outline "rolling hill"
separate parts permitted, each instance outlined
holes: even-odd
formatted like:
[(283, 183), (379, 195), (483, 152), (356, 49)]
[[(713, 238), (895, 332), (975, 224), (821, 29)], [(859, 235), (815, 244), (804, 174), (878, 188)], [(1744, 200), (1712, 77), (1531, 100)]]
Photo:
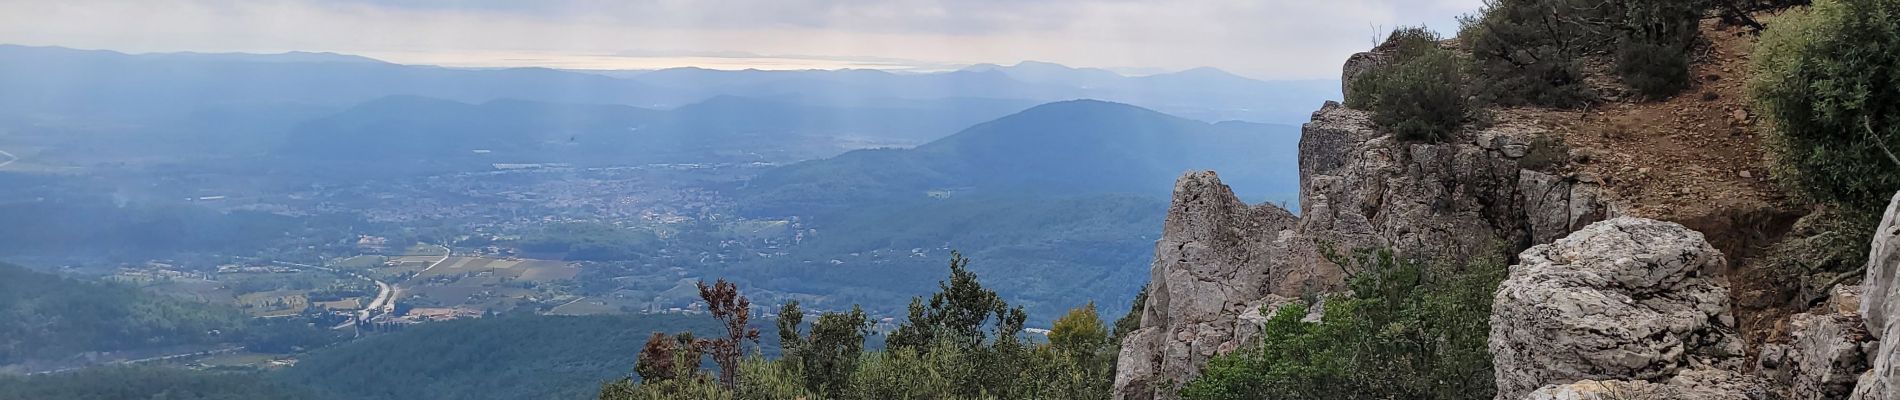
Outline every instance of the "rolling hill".
[(1213, 124), (1176, 117), (1130, 105), (1092, 100), (1077, 100), (1041, 105), (911, 149), (878, 149), (854, 151), (830, 159), (809, 161), (766, 172), (738, 190), (752, 214), (785, 215), (855, 207), (859, 204), (915, 201), (936, 197), (985, 192), (1085, 194), (1122, 193), (1165, 195), (1180, 173), (1199, 168), (1234, 172), (1223, 177), (1245, 195), (1289, 198), (1297, 192), (1296, 157), (1298, 136), (1296, 127), (1234, 122)]
[(229, 341), (222, 333), (235, 333), (247, 323), (246, 319), (236, 311), (144, 293), (132, 288), (76, 280), (30, 270), (20, 266), (0, 263), (0, 338), (0, 366), (37, 360), (56, 361), (83, 353), (146, 349), (165, 346), (213, 344)]
[(601, 383), (630, 375), (637, 355), (648, 336), (655, 331), (672, 332), (690, 330), (702, 337), (712, 336), (719, 326), (707, 315), (638, 315), (630, 316), (515, 316), (431, 323), (340, 345), (307, 355), (296, 366), (281, 373), (284, 380), (309, 386), (330, 398), (369, 399), (590, 399)]
[(700, 163), (745, 161), (794, 161), (835, 155), (855, 147), (915, 144), (947, 135), (969, 125), (1001, 116), (1029, 106), (1018, 102), (951, 99), (852, 107), (815, 106), (786, 100), (721, 96), (665, 111), (617, 105), (551, 103), (516, 100), (497, 100), (476, 104), (414, 96), (391, 96), (367, 102), (335, 114), (299, 124), (272, 153), (318, 168), (369, 168), (390, 171), (485, 168), (494, 163), (628, 164), (654, 162)]
[(727, 267), (718, 273), (775, 292), (814, 295), (813, 306), (841, 308), (856, 302), (879, 312), (901, 313), (905, 298), (928, 292), (939, 279), (948, 250), (958, 250), (977, 260), (971, 267), (990, 284), (1030, 310), (1032, 323), (1045, 323), (1065, 310), (1093, 300), (1101, 304), (1125, 304), (1147, 276), (1146, 262), (1152, 259), (1154, 226), (1161, 224), (1175, 178), (1189, 169), (1219, 169), (1238, 191), (1255, 198), (1289, 200), (1297, 194), (1296, 159), (1298, 128), (1238, 122), (1211, 124), (1108, 101), (1078, 100), (1040, 105), (911, 149), (871, 149), (775, 168), (731, 190), (743, 212), (759, 218), (798, 218), (813, 230), (787, 256)]

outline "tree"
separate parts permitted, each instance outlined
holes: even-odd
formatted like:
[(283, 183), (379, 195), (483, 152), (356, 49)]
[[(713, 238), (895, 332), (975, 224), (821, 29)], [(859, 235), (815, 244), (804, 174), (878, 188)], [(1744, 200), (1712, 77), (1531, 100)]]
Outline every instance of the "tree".
[(677, 336), (668, 335), (661, 332), (654, 332), (644, 345), (636, 362), (635, 372), (644, 382), (655, 382), (680, 378), (683, 373), (688, 373), (697, 366), (701, 355), (698, 345), (690, 333), (683, 333)]
[(951, 279), (939, 283), (940, 291), (931, 295), (927, 303), (921, 298), (912, 298), (907, 320), (892, 333), (888, 342), (893, 348), (921, 349), (939, 340), (945, 340), (971, 347), (984, 343), (986, 336), (982, 330), (994, 315), (997, 329), (1012, 335), (1020, 330), (1027, 317), (1020, 307), (1013, 310), (993, 291), (986, 289), (978, 282), (975, 274), (966, 268), (970, 260), (953, 251), (950, 263)]
[(1096, 310), (1095, 304), (1091, 301), (1086, 306), (1072, 309), (1066, 314), (1055, 320), (1049, 335), (1050, 345), (1058, 350), (1075, 353), (1093, 352), (1108, 342), (1108, 335)]
[(727, 329), (727, 336), (713, 339), (704, 339), (699, 341), (700, 347), (710, 350), (715, 363), (720, 367), (719, 382), (728, 389), (735, 387), (739, 379), (739, 367), (744, 355), (743, 344), (748, 341), (758, 344), (759, 331), (749, 325), (750, 311), (750, 300), (738, 292), (736, 285), (721, 278), (711, 286), (702, 281), (698, 282), (698, 287), (701, 298), (708, 304), (709, 312)]
[(1048, 383), (1049, 388), (1043, 397), (1054, 398), (1085, 399), (1108, 398), (1111, 392), (1118, 343), (1111, 342), (1109, 334), (1098, 314), (1092, 301), (1085, 306), (1073, 309), (1055, 321), (1049, 334), (1049, 344), (1038, 352), (1038, 361), (1046, 365), (1040, 368), (1048, 371), (1042, 380)]
[[(863, 350), (865, 337), (871, 333), (868, 317), (860, 307), (855, 306), (849, 313), (824, 313), (813, 323), (809, 337), (798, 335), (797, 324), (803, 317), (792, 317), (790, 324), (783, 315), (780, 321), (781, 347), (784, 351), (783, 362), (799, 367), (805, 387), (811, 392), (836, 395), (845, 391), (850, 375), (856, 368)], [(784, 310), (790, 312), (797, 312), (797, 302), (788, 302)]]
[(803, 321), (803, 312), (798, 301), (792, 300), (783, 303), (777, 321), (778, 336), (780, 340), (781, 358), (787, 360), (797, 360), (805, 340), (799, 331)]

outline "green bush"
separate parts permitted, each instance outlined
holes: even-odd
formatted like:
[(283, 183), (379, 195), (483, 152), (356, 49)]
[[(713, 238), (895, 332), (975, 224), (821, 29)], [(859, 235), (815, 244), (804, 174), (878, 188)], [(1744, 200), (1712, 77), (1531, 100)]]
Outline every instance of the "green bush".
[(1327, 298), (1319, 322), (1303, 322), (1308, 307), (1296, 304), (1281, 308), (1264, 326), (1260, 339), (1246, 348), (1213, 358), (1200, 376), (1182, 389), (1184, 399), (1490, 399), (1495, 393), (1491, 358), (1486, 346), (1492, 296), (1507, 271), (1500, 260), (1484, 260), (1463, 265), (1418, 262), (1396, 258), (1390, 251), (1361, 252), (1345, 262), (1358, 272), (1351, 281), (1352, 295)]
[(1402, 140), (1437, 142), (1445, 140), (1462, 126), (1469, 109), (1464, 79), (1456, 53), (1441, 47), (1437, 34), (1423, 28), (1402, 28), (1393, 32), (1387, 42), (1381, 46), (1391, 52), (1390, 58), (1353, 78), (1354, 93), (1349, 93), (1348, 106), (1371, 111), (1374, 122), (1390, 130)]
[(1529, 148), (1523, 158), (1519, 159), (1520, 167), (1536, 171), (1549, 172), (1555, 172), (1569, 164), (1570, 160), (1570, 151), (1568, 145), (1559, 134), (1552, 133), (1534, 136), (1529, 142)]
[(1125, 340), (1127, 336), (1139, 328), (1142, 321), (1142, 315), (1150, 290), (1149, 285), (1144, 284), (1137, 294), (1127, 314), (1118, 319), (1114, 323), (1111, 334), (1111, 344), (1117, 346)]
[(1744, 272), (1754, 275), (1745, 278), (1779, 289), (1765, 294), (1780, 296), (1772, 299), (1782, 304), (1797, 304), (1804, 307), (1813, 301), (1826, 297), (1833, 284), (1856, 281), (1865, 275), (1861, 269), (1865, 267), (1871, 239), (1879, 221), (1876, 216), (1842, 214), (1840, 209), (1823, 209), (1800, 218), (1781, 239), (1768, 247), (1753, 270)]
[(1625, 83), (1642, 95), (1652, 98), (1661, 98), (1676, 94), (1690, 86), (1690, 52), (1697, 38), (1699, 19), (1706, 9), (1706, 2), (1701, 0), (1646, 0), (1619, 2), (1623, 9), (1623, 28), (1619, 30), (1615, 51), (1616, 71)]
[(1842, 204), (1857, 214), (1874, 216), (1900, 186), (1900, 158), (1894, 155), (1900, 143), (1900, 0), (1822, 0), (1805, 10), (1796, 10), (1770, 21), (1755, 55), (1750, 92), (1757, 107), (1773, 127), (1778, 177), (1813, 199)]
[(1664, 98), (1678, 93), (1690, 87), (1691, 81), (1689, 59), (1687, 50), (1675, 45), (1649, 42), (1632, 41), (1618, 45), (1616, 71), (1620, 75), (1624, 83), (1641, 95), (1650, 98)]

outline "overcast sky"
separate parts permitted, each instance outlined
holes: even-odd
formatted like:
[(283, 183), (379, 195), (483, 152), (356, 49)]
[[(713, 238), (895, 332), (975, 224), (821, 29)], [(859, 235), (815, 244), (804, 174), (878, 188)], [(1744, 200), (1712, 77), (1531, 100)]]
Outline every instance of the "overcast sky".
[(236, 52), (326, 51), (366, 55), (395, 62), (461, 66), (537, 66), (604, 69), (642, 69), (692, 65), (714, 68), (831, 68), (848, 67), (937, 70), (975, 63), (1009, 64), (1027, 59), (1134, 71), (1177, 70), (1207, 65), (1262, 79), (1337, 78), (1339, 64), (1351, 53), (1363, 50), (1393, 26), (1426, 24), (1448, 35), (1456, 30), (1454, 17), (1477, 10), (1482, 0), (695, 0), (480, 0), (476, 1), (270, 0), (0, 0), (0, 43), (148, 52), (181, 51)]

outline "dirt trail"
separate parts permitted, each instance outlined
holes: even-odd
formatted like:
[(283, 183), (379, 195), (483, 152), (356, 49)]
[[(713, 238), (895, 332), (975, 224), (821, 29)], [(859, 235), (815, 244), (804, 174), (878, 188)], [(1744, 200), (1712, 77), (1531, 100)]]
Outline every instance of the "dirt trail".
[(1778, 334), (1787, 315), (1802, 308), (1787, 301), (1794, 297), (1754, 268), (1753, 258), (1785, 235), (1806, 209), (1791, 203), (1787, 195), (1771, 179), (1767, 132), (1748, 103), (1749, 60), (1758, 37), (1742, 27), (1724, 26), (1712, 18), (1701, 25), (1706, 46), (1698, 46), (1692, 70), (1696, 86), (1670, 99), (1638, 102), (1633, 95), (1600, 104), (1589, 110), (1510, 109), (1499, 113), (1498, 120), (1540, 125), (1563, 137), (1572, 152), (1571, 172), (1580, 180), (1602, 184), (1623, 214), (1681, 223), (1702, 233), (1730, 259), (1728, 275), (1738, 319), (1752, 346)]

